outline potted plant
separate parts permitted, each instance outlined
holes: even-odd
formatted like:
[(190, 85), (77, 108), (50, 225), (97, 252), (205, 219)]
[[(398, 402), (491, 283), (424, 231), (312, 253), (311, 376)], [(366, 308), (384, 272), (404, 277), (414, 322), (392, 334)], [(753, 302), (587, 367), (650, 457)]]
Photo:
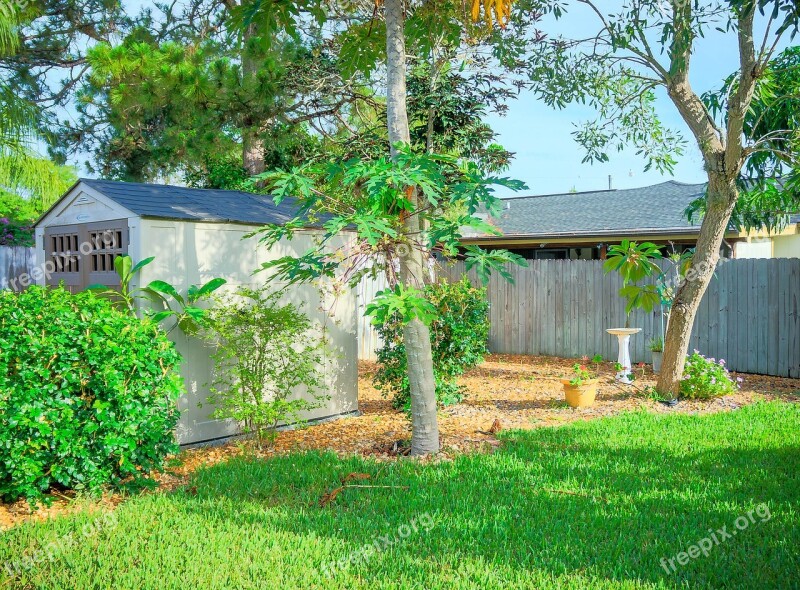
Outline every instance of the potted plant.
[(649, 343), (649, 347), (652, 357), (652, 367), (654, 373), (659, 373), (661, 367), (663, 352), (663, 344), (664, 346), (663, 338), (659, 337), (652, 339)]
[(598, 379), (588, 370), (586, 366), (576, 363), (573, 367), (573, 374), (568, 377), (564, 377), (561, 379), (564, 389), (566, 402), (573, 408), (588, 407), (593, 405), (596, 396)]

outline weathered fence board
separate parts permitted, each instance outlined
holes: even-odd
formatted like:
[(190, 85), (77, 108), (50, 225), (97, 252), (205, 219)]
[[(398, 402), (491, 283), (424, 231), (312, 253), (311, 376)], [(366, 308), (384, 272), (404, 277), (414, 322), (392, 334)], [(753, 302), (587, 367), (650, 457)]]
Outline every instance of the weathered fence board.
[(25, 285), (20, 285), (20, 278), (24, 275), (30, 275), (35, 265), (35, 252), (33, 248), (14, 246), (0, 246), (0, 289), (6, 289), (21, 290)]
[[(616, 359), (617, 340), (605, 332), (605, 328), (622, 327), (626, 322), (624, 302), (618, 293), (622, 280), (614, 273), (604, 274), (601, 261), (531, 260), (527, 268), (512, 266), (508, 269), (514, 278), (513, 285), (494, 273), (488, 286), (491, 325), (489, 348), (495, 353), (552, 355), (566, 357), (601, 354), (607, 359)], [(716, 358), (725, 358), (731, 370), (780, 376), (800, 377), (800, 259), (739, 259), (726, 261), (719, 266), (698, 311), (690, 346)], [(629, 318), (629, 326), (643, 328), (630, 341), (633, 362), (650, 362), (648, 342), (661, 333), (660, 310), (648, 314), (636, 309)], [(373, 358), (379, 340), (365, 319), (359, 332), (361, 358)], [(380, 281), (365, 280), (359, 289), (359, 303), (361, 307), (385, 285)], [(456, 280), (465, 274), (463, 262), (440, 269), (440, 275)], [(466, 274), (477, 285), (477, 277), (471, 272)]]
[(388, 287), (385, 277), (381, 274), (377, 278), (365, 277), (361, 280), (357, 288), (357, 303), (358, 331), (357, 329), (359, 359), (364, 360), (375, 360), (376, 356), (375, 352), (381, 345), (381, 340), (376, 331), (370, 323), (370, 318), (364, 317), (365, 306), (372, 301), (378, 292)]

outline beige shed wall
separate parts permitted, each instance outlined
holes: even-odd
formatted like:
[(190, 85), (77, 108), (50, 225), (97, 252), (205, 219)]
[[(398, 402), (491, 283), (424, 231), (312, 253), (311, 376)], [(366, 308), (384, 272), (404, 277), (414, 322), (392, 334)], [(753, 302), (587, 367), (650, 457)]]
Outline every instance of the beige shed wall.
[[(263, 262), (290, 254), (302, 254), (310, 247), (314, 231), (305, 232), (291, 241), (284, 241), (270, 251), (257, 244), (257, 238), (242, 239), (256, 227), (231, 224), (181, 222), (152, 219), (140, 219), (137, 239), (131, 239), (131, 254), (135, 261), (154, 255), (155, 261), (146, 267), (139, 279), (144, 284), (157, 279), (168, 281), (182, 293), (192, 284), (200, 285), (215, 277), (221, 277), (229, 281), (222, 290), (230, 292), (243, 285), (256, 287), (264, 284), (266, 273), (252, 274)], [(306, 419), (316, 419), (357, 411), (357, 358), (355, 293), (342, 294), (337, 301), (321, 301), (319, 291), (310, 285), (292, 286), (286, 300), (303, 305), (303, 309), (311, 318), (320, 334), (326, 329), (333, 353), (325, 358), (325, 381), (330, 398), (322, 407), (307, 414)], [(182, 414), (177, 434), (180, 443), (184, 444), (233, 435), (239, 431), (234, 422), (213, 420), (210, 415), (214, 408), (205, 404), (211, 375), (210, 348), (195, 338), (188, 338), (177, 330), (173, 332), (177, 347), (184, 358), (182, 373), (187, 390), (179, 403)], [(333, 310), (332, 316), (320, 310), (321, 306)]]

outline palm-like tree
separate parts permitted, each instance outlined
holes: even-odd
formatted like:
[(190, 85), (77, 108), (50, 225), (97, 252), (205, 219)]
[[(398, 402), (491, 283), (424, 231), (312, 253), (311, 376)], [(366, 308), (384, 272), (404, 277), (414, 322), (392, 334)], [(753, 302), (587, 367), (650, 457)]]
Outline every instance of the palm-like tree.
[[(432, 354), (429, 329), (420, 319), (413, 319), (404, 326), (403, 335), (407, 358), (408, 376), (411, 396), (412, 430), (411, 455), (437, 453), (440, 449)], [(404, 26), (405, 3), (411, 0), (383, 0), (384, 15), (386, 24), (387, 76), (387, 114), (388, 134), (393, 156), (397, 153), (397, 145), (410, 143), (410, 132), (407, 111), (406, 72), (406, 56)], [(471, 17), (476, 22), (482, 18), (490, 29), (494, 22), (505, 27), (513, 0), (473, 0)], [(404, 285), (420, 287), (419, 283), (426, 274), (424, 255), (421, 250), (412, 247), (410, 254), (400, 259), (400, 275)], [(419, 217), (412, 215), (406, 217), (404, 222), (409, 236), (420, 232)], [(410, 186), (407, 194), (412, 200), (419, 197)]]
[[(38, 112), (34, 104), (18, 97), (4, 81), (0, 79), (0, 187), (10, 191), (19, 192), (39, 200), (39, 207), (46, 207), (66, 189), (73, 179), (72, 173), (39, 155), (35, 148), (39, 136), (36, 126)], [(20, 24), (18, 11), (15, 5), (7, 0), (0, 0), (0, 58), (11, 54), (16, 51), (18, 42), (17, 30)]]

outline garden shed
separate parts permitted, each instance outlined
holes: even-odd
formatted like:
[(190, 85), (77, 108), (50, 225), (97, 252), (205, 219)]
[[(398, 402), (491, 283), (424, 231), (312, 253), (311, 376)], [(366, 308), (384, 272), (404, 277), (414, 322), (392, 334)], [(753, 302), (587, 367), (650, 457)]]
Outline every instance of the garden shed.
[[(191, 284), (200, 285), (216, 277), (225, 278), (228, 291), (240, 286), (256, 287), (264, 283), (265, 274), (252, 274), (265, 261), (287, 255), (305, 253), (318, 231), (312, 227), (268, 250), (246, 235), (264, 224), (284, 223), (294, 216), (293, 204), (287, 200), (276, 206), (269, 196), (233, 191), (188, 188), (173, 186), (81, 179), (39, 219), (35, 227), (37, 271), (30, 274), (40, 284), (57, 285), (61, 283), (74, 292), (93, 284), (119, 285), (112, 259), (126, 253), (136, 262), (152, 256), (156, 259), (144, 268), (136, 280), (141, 286), (157, 279), (171, 283), (183, 294)], [(307, 414), (306, 419), (321, 419), (357, 412), (357, 358), (355, 293), (341, 293), (335, 303), (311, 285), (291, 286), (285, 298), (301, 304), (319, 331), (326, 330), (331, 346), (324, 360), (325, 391), (330, 397), (323, 406)], [(206, 403), (211, 366), (209, 347), (196, 338), (186, 336), (177, 329), (170, 334), (183, 357), (182, 374), (187, 390), (178, 403), (182, 412), (177, 434), (180, 444), (204, 442), (237, 434), (236, 423), (212, 419), (213, 407)], [(340, 239), (347, 240), (349, 234), (343, 233)]]

